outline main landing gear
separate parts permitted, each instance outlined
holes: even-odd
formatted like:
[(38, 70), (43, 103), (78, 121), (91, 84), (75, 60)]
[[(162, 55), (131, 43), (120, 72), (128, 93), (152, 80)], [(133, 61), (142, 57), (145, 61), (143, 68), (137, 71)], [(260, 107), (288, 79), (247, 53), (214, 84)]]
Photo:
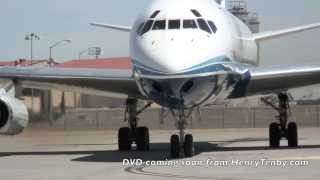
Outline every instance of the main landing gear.
[(174, 111), (176, 110), (171, 110), (172, 113), (174, 117), (177, 117), (176, 126), (179, 131), (179, 135), (175, 134), (171, 136), (170, 143), (170, 149), (171, 157), (174, 158), (184, 157), (192, 157), (194, 154), (194, 147), (193, 136), (190, 134), (185, 134), (185, 129), (187, 125), (187, 120), (190, 116), (192, 112), (192, 110), (186, 110), (189, 112), (184, 112), (187, 111), (183, 108), (178, 109), (180, 110)]
[(289, 99), (288, 94), (286, 93), (280, 93), (279, 95), (278, 93), (279, 106), (277, 106), (271, 102), (266, 99), (261, 99), (268, 105), (269, 105), (279, 112), (279, 117), (278, 115), (279, 123), (271, 123), (269, 127), (269, 141), (270, 147), (274, 148), (278, 148), (280, 145), (280, 140), (285, 137), (288, 141), (288, 146), (291, 147), (297, 147), (298, 145), (298, 137), (297, 124), (294, 122), (289, 122), (288, 124), (288, 114), (290, 110)]
[[(118, 132), (118, 147), (120, 151), (130, 151), (132, 148), (132, 144), (135, 143), (138, 151), (148, 151), (150, 146), (149, 137), (149, 131), (147, 127), (138, 127), (138, 120), (137, 116), (153, 103), (149, 103), (142, 108), (141, 110), (137, 110), (137, 99), (128, 99), (126, 103), (125, 118), (128, 122), (128, 127), (121, 127)], [(193, 110), (185, 110), (184, 108), (180, 108), (180, 110), (171, 110), (174, 117), (177, 117), (176, 125), (179, 130), (179, 134), (172, 135), (170, 142), (170, 150), (172, 158), (178, 158), (183, 156), (186, 157), (192, 157), (194, 154), (194, 149), (193, 136), (190, 134), (185, 134), (184, 130), (187, 124), (187, 120), (190, 116)]]
[(149, 129), (146, 127), (138, 127), (138, 120), (137, 116), (152, 104), (153, 103), (149, 103), (139, 111), (137, 109), (137, 99), (128, 99), (126, 103), (125, 118), (126, 121), (128, 121), (128, 127), (123, 127), (119, 129), (118, 134), (118, 147), (120, 151), (127, 151), (131, 150), (133, 142), (134, 144), (135, 142), (138, 151), (148, 151), (149, 149)]

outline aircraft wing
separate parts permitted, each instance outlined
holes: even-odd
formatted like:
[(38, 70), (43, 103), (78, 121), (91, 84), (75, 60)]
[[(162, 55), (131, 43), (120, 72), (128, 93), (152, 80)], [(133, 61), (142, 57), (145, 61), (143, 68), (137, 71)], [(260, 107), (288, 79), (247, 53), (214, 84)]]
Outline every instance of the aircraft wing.
[(103, 28), (112, 29), (126, 32), (130, 32), (132, 28), (127, 26), (117, 25), (112, 24), (100, 23), (90, 23), (90, 25)]
[(87, 68), (73, 68), (51, 67), (0, 67), (0, 78), (12, 80), (14, 84), (22, 87), (42, 89), (54, 89), (66, 91), (73, 91), (88, 94), (92, 94), (111, 97), (125, 98), (129, 97), (127, 96), (140, 98), (142, 97), (134, 80), (132, 77), (132, 71), (130, 70), (101, 69)]
[[(320, 29), (320, 23), (315, 23), (313, 24), (312, 24), (301, 26), (285, 29), (280, 30), (268, 31), (257, 33), (252, 34), (250, 37), (242, 37), (241, 39), (244, 41), (254, 41), (258, 46), (258, 53), (261, 50), (259, 44), (262, 42), (274, 39), (276, 39), (287, 36), (303, 32), (308, 31)], [(260, 58), (259, 56), (257, 60), (257, 64), (261, 63), (260, 62)]]
[(245, 38), (243, 39), (250, 40), (255, 40), (256, 42), (260, 42), (272, 39), (275, 39), (280, 37), (289, 35), (311, 30), (318, 29), (320, 28), (320, 23), (313, 23), (315, 24), (311, 24), (303, 26), (302, 26), (286, 29), (274, 31), (270, 31), (253, 34), (253, 36), (249, 38)]
[(319, 84), (320, 82), (320, 66), (307, 66), (297, 67), (291, 66), (293, 67), (283, 66), (284, 67), (277, 66), (279, 67), (263, 68), (256, 68), (250, 69), (251, 78), (248, 84), (246, 94), (248, 96), (252, 95), (265, 94), (281, 92), (291, 89), (310, 85)]

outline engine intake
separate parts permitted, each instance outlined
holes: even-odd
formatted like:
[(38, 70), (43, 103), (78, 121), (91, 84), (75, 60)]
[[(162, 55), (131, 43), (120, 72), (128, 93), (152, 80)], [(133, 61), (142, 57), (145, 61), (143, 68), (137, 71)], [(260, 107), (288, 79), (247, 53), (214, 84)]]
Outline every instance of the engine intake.
[(26, 107), (24, 103), (20, 100), (13, 97), (8, 96), (4, 95), (0, 95), (0, 134), (9, 135), (16, 135), (21, 133), (27, 126), (29, 121), (27, 108)]

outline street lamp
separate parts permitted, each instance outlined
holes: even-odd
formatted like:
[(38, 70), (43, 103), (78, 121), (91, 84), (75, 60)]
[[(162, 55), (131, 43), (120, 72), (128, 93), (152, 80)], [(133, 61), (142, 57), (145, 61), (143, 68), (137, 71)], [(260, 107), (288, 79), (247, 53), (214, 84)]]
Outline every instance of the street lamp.
[(51, 64), (53, 62), (52, 53), (52, 49), (57, 46), (61, 44), (62, 43), (66, 42), (67, 43), (71, 43), (72, 40), (70, 39), (64, 39), (66, 40), (62, 40), (55, 43), (49, 47), (49, 60)]
[(40, 38), (37, 34), (33, 33), (29, 33), (31, 34), (27, 34), (25, 37), (25, 40), (29, 40), (31, 44), (30, 48), (31, 48), (30, 52), (30, 56), (31, 64), (32, 66), (33, 54), (33, 40), (40, 40)]
[(88, 50), (89, 49), (86, 49), (82, 51), (78, 54), (78, 60), (80, 60), (82, 54), (86, 53)]

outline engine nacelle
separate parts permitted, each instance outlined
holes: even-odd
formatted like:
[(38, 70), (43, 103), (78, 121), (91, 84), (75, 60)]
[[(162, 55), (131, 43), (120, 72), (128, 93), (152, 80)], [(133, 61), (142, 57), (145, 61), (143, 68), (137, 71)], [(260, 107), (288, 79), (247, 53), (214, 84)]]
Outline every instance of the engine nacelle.
[(27, 126), (29, 121), (28, 112), (28, 111), (24, 103), (20, 100), (10, 96), (6, 95), (0, 95), (0, 134), (9, 135), (16, 135), (21, 133)]

